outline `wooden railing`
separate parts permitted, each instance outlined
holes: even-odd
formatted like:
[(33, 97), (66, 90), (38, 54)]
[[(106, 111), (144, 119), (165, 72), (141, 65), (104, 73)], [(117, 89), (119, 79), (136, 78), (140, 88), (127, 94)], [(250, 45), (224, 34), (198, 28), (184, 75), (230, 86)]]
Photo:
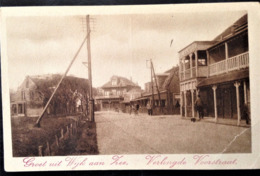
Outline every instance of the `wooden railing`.
[(184, 75), (186, 80), (187, 79), (191, 78), (191, 76), (190, 69), (186, 69), (188, 70), (185, 70)]
[(196, 77), (196, 67), (193, 67), (192, 70), (192, 76), (191, 73), (191, 69), (186, 69), (188, 70), (182, 71), (180, 73), (180, 80), (183, 80), (192, 78)]
[(249, 54), (250, 53), (246, 52), (233, 57), (227, 59), (210, 65), (209, 68), (209, 76), (211, 76), (227, 72), (240, 69), (249, 67)]

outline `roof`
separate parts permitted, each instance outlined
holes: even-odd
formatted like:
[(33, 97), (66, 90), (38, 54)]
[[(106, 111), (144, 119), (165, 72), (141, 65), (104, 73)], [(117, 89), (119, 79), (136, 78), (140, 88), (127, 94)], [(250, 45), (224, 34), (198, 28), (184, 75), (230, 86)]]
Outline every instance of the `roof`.
[(234, 23), (225, 30), (223, 32), (213, 39), (215, 41), (223, 40), (221, 39), (224, 38), (227, 36), (232, 35), (230, 34), (234, 35), (239, 32), (245, 28), (247, 28), (247, 22), (248, 24), (247, 18), (247, 14), (245, 15), (240, 18)]
[(171, 69), (166, 71), (166, 73), (169, 73), (169, 75), (165, 80), (162, 87), (164, 88), (162, 89), (168, 90), (170, 87), (171, 85), (172, 87), (173, 92), (179, 92), (179, 68), (177, 65), (176, 67), (172, 67)]
[[(121, 87), (132, 86), (139, 87), (139, 86), (128, 79), (120, 76), (112, 76), (110, 80), (101, 87), (102, 88), (106, 88), (117, 87)], [(116, 85), (112, 85), (112, 80), (113, 78), (117, 78), (119, 81), (120, 82)]]
[(198, 83), (197, 87), (201, 87), (208, 86), (215, 84), (219, 84), (241, 79), (248, 78), (249, 76), (249, 70), (247, 69), (245, 70), (238, 71), (234, 71), (227, 73), (226, 73), (219, 75), (214, 76), (204, 79), (200, 82)]
[[(58, 74), (51, 74), (53, 75), (47, 74), (49, 75), (44, 75), (28, 76), (27, 78), (32, 80), (39, 89), (45, 88), (48, 87), (48, 88), (52, 87), (56, 87), (58, 83), (62, 77), (62, 75)], [(85, 85), (86, 87), (88, 83), (88, 79), (81, 78), (72, 76), (66, 76), (63, 81), (62, 83), (66, 82), (66, 81), (71, 83), (69, 84), (75, 84), (75, 85), (80, 82)]]
[(217, 41), (194, 41), (188, 45), (177, 52), (179, 53), (192, 45), (196, 43), (199, 44), (213, 44)]
[(159, 73), (155, 75), (159, 77), (160, 76), (169, 76), (171, 74), (169, 73), (165, 73), (167, 72), (163, 73)]

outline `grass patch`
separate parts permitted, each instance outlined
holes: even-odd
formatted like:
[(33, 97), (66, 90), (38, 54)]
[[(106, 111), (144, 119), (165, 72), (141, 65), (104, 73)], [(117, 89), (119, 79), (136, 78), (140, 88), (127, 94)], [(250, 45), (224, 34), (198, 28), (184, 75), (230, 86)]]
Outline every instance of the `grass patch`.
[(27, 117), (21, 117), (17, 118), (12, 118), (11, 123), (12, 121), (12, 134), (13, 156), (15, 157), (34, 156), (38, 156), (38, 146), (42, 144), (45, 148), (47, 141), (52, 144), (55, 140), (55, 135), (59, 135), (60, 137), (60, 130), (62, 129), (65, 131), (66, 126), (73, 122), (73, 119), (71, 119), (63, 117), (44, 117), (41, 122), (41, 126), (40, 128), (34, 127), (35, 121), (36, 123), (37, 118)]

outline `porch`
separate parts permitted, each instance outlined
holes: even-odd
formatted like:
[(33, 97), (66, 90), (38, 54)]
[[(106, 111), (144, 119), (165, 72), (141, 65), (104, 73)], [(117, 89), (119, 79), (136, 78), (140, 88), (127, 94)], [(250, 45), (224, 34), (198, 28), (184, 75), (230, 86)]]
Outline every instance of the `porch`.
[(244, 52), (246, 53), (243, 53), (233, 57), (231, 57), (222, 61), (212, 64), (209, 65), (209, 76), (212, 76), (224, 73), (227, 73), (231, 71), (238, 70), (249, 67), (249, 52)]

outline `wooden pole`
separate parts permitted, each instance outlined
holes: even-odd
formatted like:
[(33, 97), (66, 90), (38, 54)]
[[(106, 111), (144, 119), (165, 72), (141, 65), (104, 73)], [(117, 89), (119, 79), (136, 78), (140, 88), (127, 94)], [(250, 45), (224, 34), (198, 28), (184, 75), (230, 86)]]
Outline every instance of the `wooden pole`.
[(152, 60), (150, 60), (151, 74), (151, 81), (152, 95), (152, 104), (151, 107), (153, 112), (154, 104), (154, 97), (153, 84), (153, 79), (152, 72), (153, 74), (152, 69)]
[(151, 60), (151, 65), (153, 72), (155, 80), (155, 82), (158, 94), (160, 107), (161, 113), (162, 111), (161, 100), (160, 96), (160, 92), (158, 87), (157, 80), (156, 78), (154, 69), (152, 61)]
[[(95, 121), (94, 118), (94, 102), (92, 88), (92, 78), (91, 57), (91, 50), (90, 39), (90, 35), (87, 35), (87, 42), (88, 58), (88, 70), (89, 86), (89, 103), (90, 109), (89, 107), (90, 113), (90, 119), (93, 123)], [(87, 34), (90, 34), (91, 30), (90, 29), (89, 19), (89, 15), (86, 16), (87, 24)]]
[(72, 65), (76, 59), (80, 51), (83, 46), (89, 35), (89, 32), (84, 39), (75, 55), (69, 65), (67, 69), (60, 80), (51, 96), (48, 101), (43, 110), (41, 114), (37, 120), (36, 124), (33, 126), (38, 127), (40, 127), (40, 122), (43, 117), (43, 116), (49, 105), (52, 99), (60, 85), (63, 80), (67, 74), (70, 69)]

